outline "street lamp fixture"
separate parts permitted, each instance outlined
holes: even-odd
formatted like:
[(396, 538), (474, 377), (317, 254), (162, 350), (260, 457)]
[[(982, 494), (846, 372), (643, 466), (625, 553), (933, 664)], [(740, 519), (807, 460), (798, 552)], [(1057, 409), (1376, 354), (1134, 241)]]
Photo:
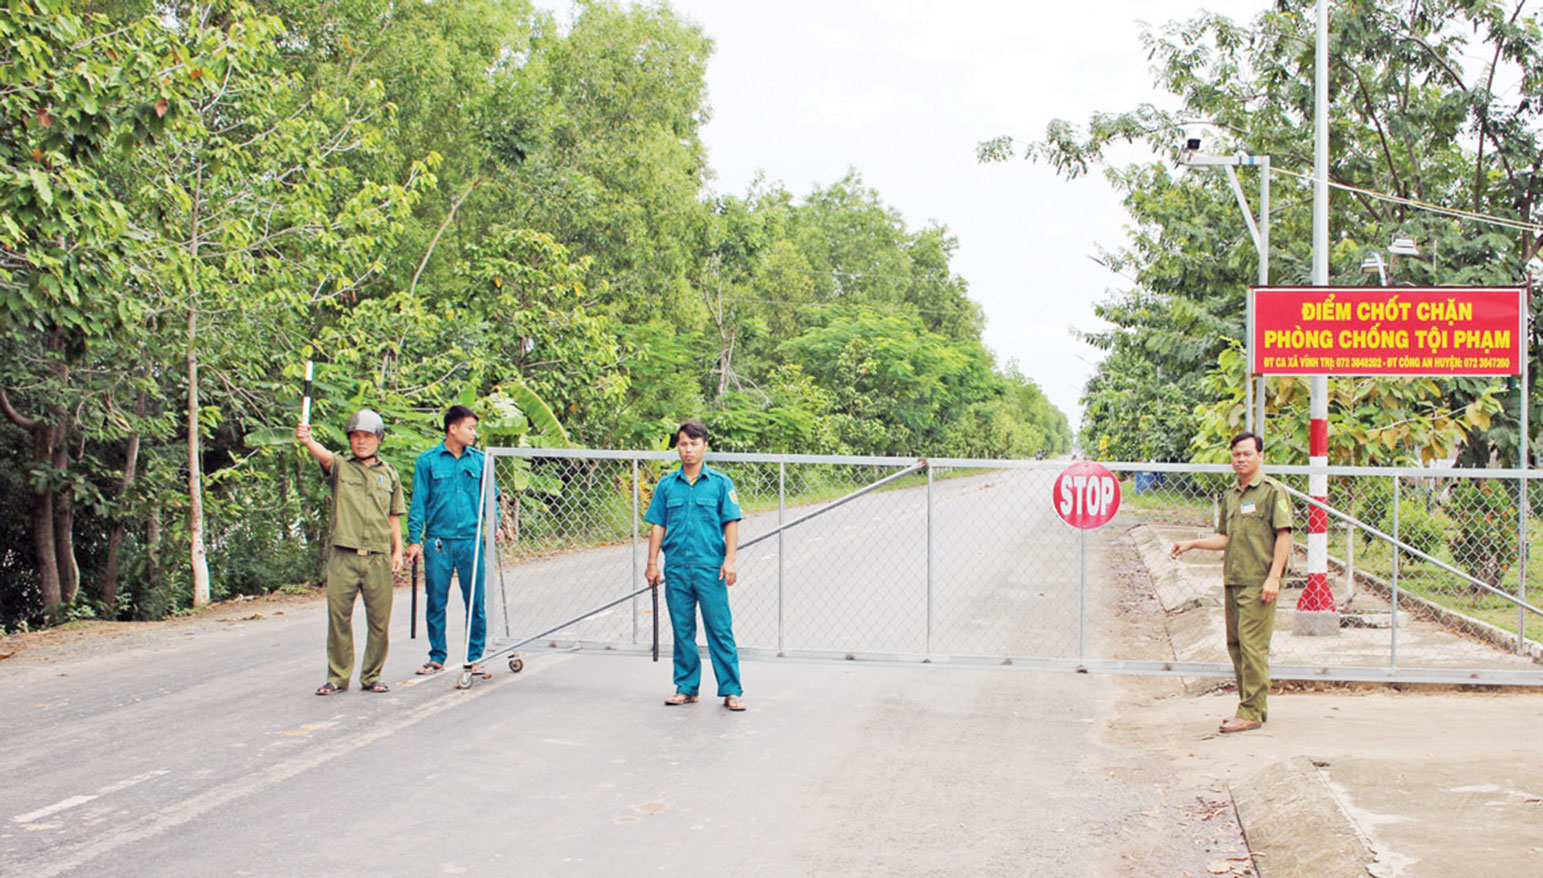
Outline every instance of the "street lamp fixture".
[(1361, 265), (1361, 274), (1378, 274), (1379, 286), (1387, 287), (1386, 272), (1387, 265), (1380, 252), (1373, 251), (1366, 254)]
[[(1238, 203), (1258, 256), (1258, 285), (1264, 286), (1269, 284), (1269, 250), (1271, 157), (1267, 155), (1251, 155), (1240, 152), (1233, 155), (1208, 154), (1200, 152), (1201, 142), (1200, 137), (1189, 137), (1179, 149), (1177, 162), (1184, 167), (1220, 167), (1224, 171), (1229, 185)], [(1247, 429), (1263, 434), (1265, 395), (1264, 376), (1259, 375), (1257, 396), (1258, 406), (1257, 417), (1254, 410), (1255, 395), (1253, 382), (1245, 378), (1245, 420)], [(1256, 220), (1237, 177), (1236, 168), (1241, 167), (1257, 167), (1260, 171), (1260, 186), (1258, 216)], [(1251, 319), (1246, 331), (1251, 337), (1252, 327)]]
[(1394, 236), (1388, 250), (1392, 255), (1406, 256), (1419, 256), (1419, 250), (1413, 237), (1404, 232), (1397, 232)]

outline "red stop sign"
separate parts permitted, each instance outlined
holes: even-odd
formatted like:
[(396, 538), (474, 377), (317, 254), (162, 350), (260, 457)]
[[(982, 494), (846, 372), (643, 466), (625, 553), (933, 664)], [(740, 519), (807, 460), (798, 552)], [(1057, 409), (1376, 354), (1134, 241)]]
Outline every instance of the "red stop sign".
[(1118, 479), (1105, 467), (1098, 463), (1083, 461), (1074, 464), (1062, 472), (1054, 484), (1052, 502), (1059, 516), (1071, 526), (1082, 529), (1095, 529), (1107, 523), (1118, 510), (1121, 494)]

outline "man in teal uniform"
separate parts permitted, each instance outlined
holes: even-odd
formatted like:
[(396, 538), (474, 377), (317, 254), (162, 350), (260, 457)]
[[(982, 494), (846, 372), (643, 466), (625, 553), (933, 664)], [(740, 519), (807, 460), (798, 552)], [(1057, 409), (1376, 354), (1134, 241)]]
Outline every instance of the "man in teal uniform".
[(377, 455), (385, 430), (383, 419), (372, 410), (362, 409), (349, 418), (345, 427), (353, 457), (342, 459), (314, 440), (309, 423), (297, 424), (296, 437), (319, 464), (333, 495), (329, 541), (326, 588), (329, 621), (327, 641), (328, 679), (315, 693), (324, 697), (347, 689), (352, 672), (354, 657), (352, 615), (356, 597), (362, 593), (368, 629), (367, 644), (360, 668), (361, 690), (368, 692), (388, 692), (388, 686), (380, 679), (388, 649), (388, 632), (393, 596), (392, 576), (402, 568), (403, 554), (400, 521), (405, 508), (398, 473)]
[[(702, 424), (688, 420), (676, 432), (676, 448), (681, 461), (680, 469), (664, 476), (656, 486), (644, 519), (651, 524), (646, 580), (655, 587), (663, 580), (674, 637), (673, 657), (675, 693), (666, 700), (667, 706), (697, 702), (702, 667), (696, 641), (696, 613), (700, 611), (719, 696), (729, 710), (745, 710), (727, 590), (737, 581), (736, 553), (741, 512), (731, 478), (703, 463), (708, 446), (708, 432)], [(668, 564), (669, 576), (663, 577), (657, 560), (662, 547)]]
[(446, 609), (452, 572), (456, 574), (464, 604), (469, 607), (470, 633), (465, 662), (474, 663), (483, 655), (486, 630), (484, 580), (485, 562), (478, 548), (478, 505), (482, 497), (484, 453), (474, 447), (478, 419), (471, 409), (459, 404), (448, 409), (444, 417), (445, 441), (422, 453), (416, 463), (408, 525), (408, 560), (421, 556), (425, 559), (426, 613), (430, 657), (417, 673), (430, 675), (442, 669), (446, 659)]
[(1260, 472), (1263, 445), (1261, 437), (1246, 431), (1231, 441), (1231, 461), (1238, 481), (1225, 492), (1218, 533), (1210, 537), (1176, 543), (1171, 554), (1175, 558), (1192, 549), (1223, 550), (1227, 644), (1235, 670), (1239, 699), (1238, 712), (1219, 726), (1222, 733), (1242, 732), (1257, 728), (1268, 719), (1267, 696), (1270, 683), (1269, 650), (1275, 619), (1276, 600), (1292, 549), (1292, 516), (1289, 495), (1280, 483)]

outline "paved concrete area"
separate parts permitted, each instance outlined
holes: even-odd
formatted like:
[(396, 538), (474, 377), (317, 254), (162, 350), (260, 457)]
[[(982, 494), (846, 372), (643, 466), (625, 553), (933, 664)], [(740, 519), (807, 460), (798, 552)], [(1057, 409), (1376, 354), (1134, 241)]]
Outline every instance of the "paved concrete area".
[[(1235, 735), (1218, 735), (1215, 724), (1233, 711), (1235, 695), (1228, 686), (1209, 695), (1180, 695), (1184, 684), (1171, 681), (1167, 694), (1150, 681), (1137, 686), (1111, 723), (1108, 741), (1115, 746), (1142, 746), (1198, 787), (1222, 783), (1230, 792), (1259, 873), (1265, 876), (1371, 875), (1376, 877), (1537, 874), (1543, 847), (1543, 696), (1539, 689), (1459, 689), (1455, 687), (1280, 687), (1271, 694), (1271, 721), (1261, 730)], [(1171, 534), (1141, 525), (1131, 535), (1168, 616), (1175, 659), (1183, 661), (1226, 661), (1219, 608), (1219, 571), (1215, 565), (1172, 562), (1166, 553)], [(1485, 661), (1496, 667), (1537, 667), (1525, 659), (1456, 637), (1429, 624), (1414, 623), (1404, 633), (1424, 646), (1432, 661)], [(1367, 661), (1386, 654), (1386, 645), (1347, 628), (1338, 638), (1312, 638), (1311, 648), (1346, 661)], [(1289, 629), (1275, 638), (1294, 638)]]
[(1376, 876), (1380, 878), (1443, 878), (1466, 875), (1535, 875), (1543, 850), (1543, 696), (1535, 692), (1399, 692), (1379, 691), (1283, 692), (1272, 695), (1271, 721), (1259, 731), (1224, 736), (1215, 732), (1218, 720), (1230, 714), (1234, 697), (1229, 691), (1207, 696), (1135, 694), (1112, 721), (1107, 743), (1145, 748), (1154, 764), (1166, 764), (1199, 789), (1222, 784), (1231, 792), (1248, 843), (1262, 876)]

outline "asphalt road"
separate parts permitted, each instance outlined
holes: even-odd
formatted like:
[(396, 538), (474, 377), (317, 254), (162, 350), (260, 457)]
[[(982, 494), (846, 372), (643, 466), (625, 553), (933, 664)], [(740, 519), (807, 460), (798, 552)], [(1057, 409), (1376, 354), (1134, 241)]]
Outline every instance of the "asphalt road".
[[(7, 662), (0, 680), (0, 873), (7, 875), (637, 874), (693, 868), (719, 874), (1098, 875), (1110, 845), (1158, 795), (1151, 788), (1111, 778), (1098, 736), (1116, 696), (1116, 681), (1082, 675), (767, 661), (745, 663), (747, 713), (729, 713), (713, 701), (668, 708), (669, 662), (591, 653), (533, 655), (517, 676), (496, 664), (494, 680), (453, 691), (451, 674), (414, 678), (426, 646), (407, 637), (406, 589), (398, 589), (386, 694), (311, 695), (324, 678), (324, 623), (320, 601), (241, 616), (176, 623), (126, 642), (20, 656)], [(934, 638), (968, 647), (1074, 649), (1077, 580), (1024, 553), (1075, 546), (1029, 497), (1041, 474), (1025, 473), (1017, 490), (996, 475), (953, 480), (934, 489), (934, 585), (939, 559), (959, 571), (935, 597)], [(907, 491), (885, 493), (832, 516), (783, 565), (803, 572), (785, 580), (789, 638), (799, 644), (852, 642), (872, 649), (915, 647), (917, 527), (926, 509)], [(751, 642), (765, 641), (766, 571), (747, 559), (740, 614)], [(938, 513), (952, 503), (995, 503), (1002, 516), (1000, 532), (951, 532)], [(831, 594), (821, 583), (851, 580), (866, 552), (878, 574), (850, 594)], [(589, 597), (554, 569), (533, 581)], [(631, 633), (632, 611), (625, 606), (604, 624)], [(546, 563), (604, 567), (576, 553)], [(902, 609), (865, 615), (873, 605)], [(920, 603), (925, 638), (925, 576)]]

